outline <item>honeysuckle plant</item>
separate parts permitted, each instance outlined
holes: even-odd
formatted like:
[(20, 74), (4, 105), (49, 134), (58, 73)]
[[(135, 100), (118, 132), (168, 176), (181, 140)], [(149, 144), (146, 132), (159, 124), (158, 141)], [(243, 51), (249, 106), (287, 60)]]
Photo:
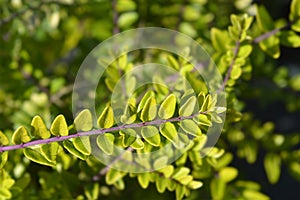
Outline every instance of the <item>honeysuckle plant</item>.
[[(100, 199), (139, 198), (141, 194), (146, 199), (161, 198), (168, 199), (270, 199), (259, 183), (243, 179), (244, 170), (231, 164), (234, 159), (243, 158), (251, 165), (263, 150), (263, 164), (268, 182), (274, 185), (279, 181), (282, 167), (286, 167), (294, 178), (300, 179), (299, 133), (286, 135), (274, 132), (274, 122), (262, 122), (244, 109), (248, 83), (256, 75), (253, 70), (267, 66), (274, 68), (273, 60), (280, 58), (280, 45), (292, 48), (300, 48), (300, 0), (291, 1), (288, 20), (273, 20), (268, 10), (262, 5), (248, 4), (237, 6), (238, 13), (220, 17), (219, 13), (213, 13), (211, 9), (218, 5), (214, 2), (202, 1), (174, 2), (168, 6), (162, 1), (141, 3), (137, 1), (114, 0), (110, 1), (81, 1), (1, 2), (0, 25), (1, 29), (0, 52), (1, 59), (0, 100), (0, 118), (3, 122), (0, 133), (0, 199)], [(96, 96), (96, 118), (90, 110), (84, 108), (73, 118), (70, 113), (72, 85), (77, 69), (72, 68), (91, 46), (121, 31), (145, 25), (147, 19), (151, 25), (168, 27), (182, 32), (197, 40), (211, 55), (223, 78), (218, 90), (212, 92), (190, 62), (174, 54), (162, 51), (125, 53), (109, 65), (99, 83)], [(154, 74), (151, 83), (135, 90), (136, 77), (129, 73), (136, 65), (147, 61), (149, 56), (169, 66), (184, 78), (167, 82)], [(287, 107), (291, 110), (300, 110), (299, 102), (294, 96), (299, 89), (299, 74), (289, 79), (286, 68), (280, 68), (277, 73), (269, 74), (277, 86), (287, 88), (295, 93), (285, 95), (289, 101)], [(223, 127), (218, 143), (210, 145), (208, 130), (215, 126)], [(118, 97), (120, 107), (115, 108), (116, 102), (110, 102), (111, 95), (121, 81), (122, 95)], [(188, 58), (190, 48), (182, 50)], [(49, 49), (41, 49), (41, 43)], [(109, 19), (106, 13), (113, 13)], [(225, 97), (228, 105), (222, 102)]]

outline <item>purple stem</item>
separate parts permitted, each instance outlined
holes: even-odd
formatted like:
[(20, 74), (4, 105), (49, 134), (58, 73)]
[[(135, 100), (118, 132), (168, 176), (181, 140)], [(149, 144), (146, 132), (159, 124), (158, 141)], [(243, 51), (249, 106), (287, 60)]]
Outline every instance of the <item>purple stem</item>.
[(182, 116), (163, 120), (159, 119), (147, 122), (143, 122), (132, 124), (124, 124), (122, 125), (109, 128), (97, 130), (93, 130), (85, 132), (79, 132), (75, 134), (64, 136), (58, 136), (46, 139), (41, 139), (21, 144), (5, 146), (1, 146), (0, 148), (0, 152), (8, 151), (13, 150), (20, 149), (28, 147), (42, 144), (46, 144), (54, 142), (58, 142), (73, 138), (84, 136), (98, 135), (103, 133), (116, 131), (123, 130), (129, 128), (133, 128), (142, 127), (150, 125), (156, 125), (163, 124), (167, 122), (174, 122), (181, 121), (185, 119), (190, 119), (200, 114), (207, 114), (207, 112), (198, 112), (200, 113), (196, 113), (189, 116)]

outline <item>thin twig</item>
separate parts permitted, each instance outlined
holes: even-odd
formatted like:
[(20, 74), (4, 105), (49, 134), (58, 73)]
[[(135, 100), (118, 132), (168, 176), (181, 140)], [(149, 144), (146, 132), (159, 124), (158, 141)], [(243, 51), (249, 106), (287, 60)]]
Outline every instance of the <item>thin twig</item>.
[(222, 86), (219, 91), (225, 90), (224, 89), (229, 79), (234, 65), (237, 57), (240, 46), (240, 42), (239, 40), (237, 41), (236, 42), (234, 50), (234, 55), (232, 60), (230, 64), (224, 79), (222, 85)]
[(189, 116), (183, 116), (162, 120), (164, 119), (159, 119), (151, 121), (131, 124), (125, 124), (118, 126), (113, 127), (104, 129), (94, 130), (89, 131), (85, 132), (79, 132), (75, 134), (64, 136), (58, 136), (46, 139), (41, 139), (21, 144), (5, 146), (1, 146), (0, 148), (0, 152), (8, 151), (13, 150), (20, 149), (37, 145), (46, 144), (54, 142), (58, 142), (73, 138), (84, 136), (88, 136), (95, 135), (103, 134), (107, 132), (112, 132), (126, 129), (130, 128), (134, 128), (143, 127), (151, 125), (158, 125), (163, 124), (167, 122), (176, 122), (181, 121), (185, 119), (191, 119), (196, 116), (202, 114), (206, 114), (209, 112), (207, 111), (205, 112), (201, 112), (193, 114)]
[(113, 0), (111, 1), (113, 16), (113, 34), (116, 34), (120, 32), (118, 25), (119, 16), (119, 12), (118, 14), (116, 6), (117, 4), (117, 0)]

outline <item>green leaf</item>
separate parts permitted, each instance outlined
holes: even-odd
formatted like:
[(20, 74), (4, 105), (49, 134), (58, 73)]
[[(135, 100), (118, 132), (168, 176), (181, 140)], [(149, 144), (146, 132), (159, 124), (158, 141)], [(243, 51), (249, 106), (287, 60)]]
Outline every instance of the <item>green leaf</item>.
[(136, 139), (137, 135), (136, 131), (133, 129), (126, 129), (119, 131), (120, 135), (122, 135), (123, 139), (122, 137), (122, 143), (124, 147), (127, 147), (134, 143)]
[(142, 188), (145, 189), (147, 188), (150, 182), (150, 175), (147, 171), (147, 173), (139, 173), (137, 179), (138, 177), (138, 181)]
[(167, 186), (167, 181), (169, 180), (162, 178), (157, 178), (159, 179), (155, 180), (157, 191), (160, 193), (162, 193), (166, 190)]
[(135, 108), (136, 99), (134, 98), (130, 98), (127, 105), (126, 106), (124, 113), (121, 117), (121, 122), (125, 124), (132, 124), (136, 119), (136, 106)]
[(159, 146), (161, 142), (161, 140), (159, 132), (157, 128), (153, 126), (144, 126), (146, 127), (142, 127), (141, 132), (141, 134), (144, 140), (148, 142), (150, 144), (154, 146)]
[(146, 102), (150, 97), (154, 97), (155, 95), (153, 91), (149, 90), (149, 92), (148, 90), (142, 98), (138, 106), (137, 111), (138, 112), (139, 112), (143, 109)]
[(141, 120), (145, 122), (146, 121), (152, 121), (156, 116), (157, 109), (156, 105), (156, 101), (154, 97), (149, 97), (144, 106), (141, 112), (140, 119), (141, 117)]
[(191, 135), (196, 136), (196, 137), (201, 135), (202, 133), (201, 129), (198, 126), (194, 121), (189, 119), (186, 119), (180, 122), (180, 127), (187, 133)]
[(10, 190), (4, 187), (1, 187), (0, 190), (0, 197), (3, 199), (11, 199), (12, 197), (12, 195), (10, 191), (8, 191)]
[(156, 169), (160, 169), (166, 166), (168, 162), (168, 157), (166, 156), (162, 156), (158, 158), (154, 161), (153, 165), (153, 169), (158, 170)]
[(180, 116), (189, 116), (193, 114), (194, 112), (195, 114), (195, 107), (197, 102), (197, 98), (195, 96), (191, 96), (184, 104), (180, 106), (179, 113)]
[(177, 60), (171, 55), (167, 55), (167, 59), (170, 66), (176, 70), (179, 70), (180, 66), (179, 68), (179, 64)]
[(202, 91), (198, 94), (197, 98), (199, 106), (202, 107), (202, 106), (205, 101), (205, 95), (203, 91)]
[(114, 150), (114, 144), (115, 136), (113, 134), (109, 133), (105, 133), (100, 135), (97, 137), (97, 144), (100, 149), (108, 155), (112, 155)]
[(49, 162), (54, 163), (56, 162), (56, 158), (58, 151), (59, 146), (57, 142), (52, 142), (54, 143), (44, 144), (41, 146), (41, 152), (42, 154)]
[(171, 118), (174, 114), (176, 106), (176, 98), (174, 94), (171, 94), (162, 102), (158, 112), (158, 116), (162, 119), (167, 119)]
[(20, 144), (29, 142), (31, 139), (28, 134), (27, 130), (25, 129), (26, 128), (22, 126), (20, 127), (13, 133), (12, 140), (13, 144)]
[(267, 196), (257, 191), (251, 190), (244, 190), (242, 194), (244, 198), (245, 197), (246, 199), (250, 199), (253, 200), (251, 199), (263, 200), (267, 200), (271, 199)]
[(8, 152), (7, 151), (5, 152), (1, 152), (0, 155), (0, 170), (3, 168), (7, 161), (8, 157)]
[(140, 139), (142, 138), (137, 137), (135, 141), (133, 141), (135, 142), (131, 144), (131, 147), (137, 150), (142, 149), (143, 149), (145, 145), (144, 144), (142, 140)]
[(180, 180), (182, 178), (186, 176), (190, 173), (190, 169), (186, 167), (180, 167), (176, 169), (175, 170), (172, 176), (172, 179), (176, 180)]
[(177, 185), (175, 189), (176, 199), (176, 200), (180, 200), (183, 199), (185, 193), (185, 189), (184, 186)]
[(124, 53), (118, 58), (117, 62), (118, 60), (118, 67), (123, 70), (124, 70), (127, 64), (127, 55), (128, 54)]
[(279, 155), (272, 153), (268, 153), (264, 158), (264, 166), (268, 179), (271, 184), (274, 184), (278, 182), (280, 176), (281, 170), (281, 159)]
[(253, 48), (252, 47), (250, 44), (243, 44), (245, 45), (241, 45), (238, 51), (238, 55), (236, 56), (240, 59), (242, 58), (246, 59), (251, 53)]
[(36, 116), (32, 119), (31, 124), (32, 129), (31, 132), (34, 137), (39, 138), (45, 139), (50, 137), (51, 136), (50, 133), (47, 128), (45, 124), (40, 116)]
[(154, 89), (158, 92), (157, 93), (165, 95), (168, 94), (169, 90), (167, 86), (164, 82), (160, 76), (156, 75), (154, 75), (153, 78), (153, 85)]
[(0, 132), (0, 146), (4, 146), (9, 144), (9, 141), (6, 135), (1, 131)]
[(34, 162), (44, 165), (54, 167), (55, 165), (55, 163), (48, 161), (39, 151), (31, 149), (32, 148), (25, 148), (23, 151), (23, 152), (26, 157), (27, 158)]
[[(300, 36), (293, 31), (289, 30), (283, 30), (282, 32), (281, 30), (280, 39), (280, 43), (283, 45), (288, 46), (286, 47), (299, 48), (300, 46)], [(300, 32), (300, 29), (299, 30)]]
[(51, 126), (50, 131), (53, 135), (58, 136), (67, 136), (69, 134), (68, 127), (67, 123), (64, 116), (62, 115), (58, 115), (54, 120)]
[(97, 123), (100, 129), (101, 128), (109, 128), (113, 126), (114, 124), (114, 117), (113, 108), (112, 110), (111, 106), (106, 106), (98, 119)]
[(270, 15), (265, 7), (261, 5), (262, 6), (258, 6), (257, 4), (257, 13), (256, 17), (258, 25), (258, 26), (262, 32), (267, 32), (274, 29), (275, 27), (274, 23)]
[(230, 78), (234, 79), (234, 80), (238, 79), (241, 75), (242, 74), (242, 70), (240, 66), (238, 66), (234, 65), (230, 74)]
[(292, 3), (291, 4), (289, 18), (291, 22), (293, 22), (292, 26), (290, 27), (295, 31), (300, 32), (300, 0), (292, 0)]
[(160, 125), (160, 131), (162, 135), (174, 144), (177, 144), (179, 139), (178, 136), (177, 131), (174, 125), (170, 122), (166, 122), (165, 124)]
[(89, 136), (80, 136), (82, 137), (77, 137), (73, 139), (73, 144), (75, 148), (83, 154), (86, 155), (90, 155), (91, 153), (91, 148)]
[(227, 31), (222, 31), (216, 28), (212, 28), (211, 31), (211, 39), (213, 47), (218, 51), (222, 52), (226, 52), (227, 50), (226, 42), (223, 41), (229, 41), (229, 39), (230, 39), (228, 34)]
[(201, 114), (193, 118), (199, 125), (209, 126), (213, 126), (212, 125), (211, 115), (207, 114)]
[(163, 173), (164, 177), (166, 178), (170, 178), (174, 171), (174, 166), (172, 165), (168, 165), (165, 167), (157, 170), (158, 172)]
[(125, 12), (127, 13), (122, 13), (119, 18), (118, 22), (118, 26), (121, 28), (127, 28), (137, 21), (138, 17), (138, 14), (135, 12)]
[(225, 193), (226, 187), (226, 183), (220, 180), (221, 179), (217, 179), (213, 178), (210, 184), (211, 197), (212, 195), (213, 199), (225, 199), (223, 198)]
[(126, 174), (127, 173), (123, 172), (117, 170), (113, 168), (110, 168), (105, 177), (106, 183), (109, 185), (111, 185), (115, 183), (119, 180), (123, 178)]
[(83, 154), (75, 148), (72, 142), (68, 140), (64, 140), (63, 143), (64, 148), (68, 150), (70, 153), (79, 158), (82, 160), (84, 160), (88, 157), (87, 156)]
[(203, 186), (203, 182), (199, 181), (196, 181), (195, 180), (191, 181), (188, 185), (188, 188), (195, 190), (201, 188)]
[(93, 123), (92, 116), (91, 112), (87, 109), (84, 109), (84, 110), (80, 112), (77, 116), (74, 121), (74, 125), (75, 125), (77, 131), (88, 131), (92, 129), (93, 127)]
[(226, 182), (226, 183), (231, 181), (235, 179), (236, 178), (238, 174), (238, 170), (236, 168), (230, 167), (224, 167), (226, 168), (222, 168), (219, 172), (219, 177), (222, 181)]
[(270, 56), (274, 58), (275, 59), (279, 58), (280, 54), (280, 48), (279, 43), (280, 45), (280, 41), (278, 37), (279, 36), (273, 35), (265, 39), (260, 42), (259, 43), (260, 48)]

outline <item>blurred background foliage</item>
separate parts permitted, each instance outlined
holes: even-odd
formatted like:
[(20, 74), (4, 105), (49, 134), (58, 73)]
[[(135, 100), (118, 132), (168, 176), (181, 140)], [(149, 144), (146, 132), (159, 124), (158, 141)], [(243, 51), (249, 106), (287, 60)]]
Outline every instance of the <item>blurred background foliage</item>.
[[(212, 44), (212, 28), (224, 30), (231, 24), (230, 15), (247, 13), (251, 16), (256, 14), (255, 4), (264, 5), (274, 21), (275, 27), (282, 27), (289, 21), (290, 1), (252, 0), (159, 0), (155, 1), (147, 0), (59, 0), (55, 1), (37, 0), (0, 0), (0, 129), (8, 135), (20, 125), (29, 125), (33, 116), (37, 114), (43, 118), (48, 126), (57, 114), (64, 113), (68, 122), (72, 122), (71, 94), (76, 73), (86, 55), (98, 44), (116, 33), (137, 27), (154, 26), (177, 30), (194, 38), (214, 57), (224, 76), (226, 72), (218, 62), (217, 50)], [(253, 183), (252, 187), (258, 187), (273, 199), (295, 199), (298, 195), (300, 176), (300, 131), (299, 127), (300, 117), (300, 34), (296, 33), (294, 41), (291, 45), (281, 37), (280, 56), (276, 60), (264, 52), (255, 44), (249, 59), (252, 67), (243, 69), (243, 78), (239, 79), (227, 89), (229, 109), (227, 121), (217, 146), (224, 149), (232, 159), (232, 165), (240, 171), (236, 180), (248, 180), (258, 182), (260, 186)], [(76, 179), (84, 164), (71, 159), (72, 171), (65, 171), (62, 177), (56, 172), (27, 161), (22, 161), (21, 153), (15, 150), (13, 158), (6, 167), (11, 170), (11, 176), (17, 179), (23, 177), (16, 183), (26, 186), (30, 181), (30, 187), (23, 193), (29, 197), (37, 193), (46, 198), (59, 199), (55, 191), (60, 190), (68, 193), (70, 199), (84, 193), (85, 197), (98, 190), (103, 199), (117, 199), (123, 197), (135, 199), (175, 199), (172, 193), (158, 194), (153, 185), (145, 190), (140, 189), (136, 181), (126, 177), (126, 191), (119, 191), (113, 188), (98, 185), (84, 187)], [(209, 184), (204, 184), (197, 194), (193, 194), (187, 199), (211, 199)], [(261, 35), (255, 23), (249, 32), (255, 37)], [(28, 171), (31, 177), (24, 176), (24, 171)], [(230, 114), (230, 108), (236, 111)], [(280, 172), (271, 172), (275, 168)], [(246, 184), (241, 181), (234, 184)]]

